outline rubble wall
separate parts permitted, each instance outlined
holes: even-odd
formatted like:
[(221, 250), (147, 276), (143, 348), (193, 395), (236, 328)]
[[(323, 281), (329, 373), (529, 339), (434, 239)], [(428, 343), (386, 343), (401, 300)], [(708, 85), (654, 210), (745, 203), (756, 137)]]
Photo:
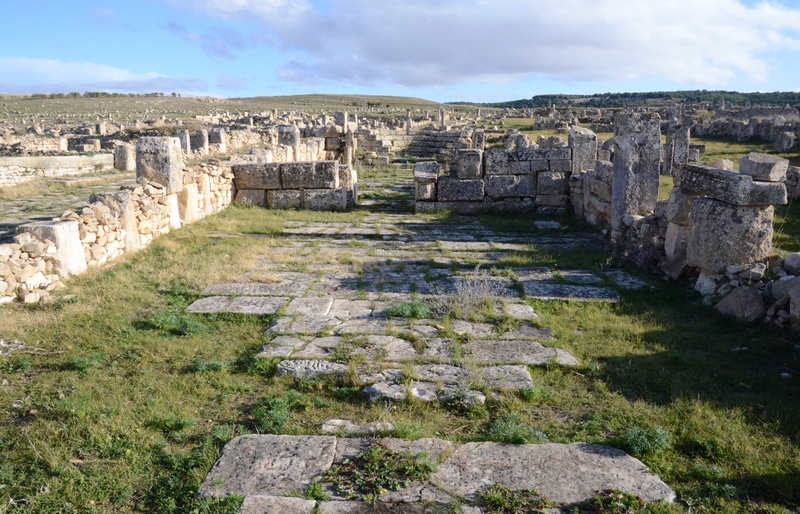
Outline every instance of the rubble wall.
[(113, 154), (101, 154), (92, 156), (54, 156), (32, 157), (0, 157), (0, 187), (14, 186), (36, 178), (49, 177), (73, 176), (112, 169), (114, 165)]

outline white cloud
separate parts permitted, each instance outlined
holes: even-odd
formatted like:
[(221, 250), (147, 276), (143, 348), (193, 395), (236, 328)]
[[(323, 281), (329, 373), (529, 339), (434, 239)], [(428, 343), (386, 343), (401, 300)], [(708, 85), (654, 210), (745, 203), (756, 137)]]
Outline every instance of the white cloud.
[(749, 7), (739, 0), (511, 0), (499, 2), (484, 0), (327, 0), (321, 9), (304, 0), (181, 0), (180, 4), (205, 11), (221, 18), (259, 19), (278, 39), (281, 47), (292, 53), (279, 73), (282, 79), (302, 83), (337, 81), (358, 84), (391, 83), (402, 86), (438, 86), (472, 81), (507, 82), (536, 75), (558, 80), (589, 82), (657, 77), (697, 86), (723, 86), (737, 79), (766, 82), (771, 72), (763, 56), (771, 51), (800, 51), (800, 9), (766, 1)]
[(99, 91), (120, 92), (183, 92), (191, 90), (202, 90), (206, 88), (205, 81), (194, 79), (176, 79), (151, 72), (143, 74), (136, 74), (131, 71), (106, 65), (87, 62), (66, 62), (57, 60), (20, 57), (0, 57), (0, 92), (9, 93), (38, 93)]

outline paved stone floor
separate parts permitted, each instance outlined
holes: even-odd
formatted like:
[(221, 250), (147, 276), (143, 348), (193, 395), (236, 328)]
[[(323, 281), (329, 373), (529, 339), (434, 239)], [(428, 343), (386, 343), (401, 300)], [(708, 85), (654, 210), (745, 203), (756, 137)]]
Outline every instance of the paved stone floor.
[[(523, 390), (533, 385), (528, 366), (576, 366), (580, 363), (562, 348), (524, 299), (617, 302), (620, 289), (649, 287), (644, 281), (622, 270), (592, 271), (533, 267), (518, 268), (502, 265), (503, 257), (533, 249), (582, 251), (606, 247), (599, 235), (565, 233), (551, 223), (531, 228), (530, 233), (493, 231), (475, 218), (454, 218), (439, 224), (403, 211), (403, 205), (369, 200), (371, 212), (356, 223), (286, 222), (283, 242), (231, 283), (210, 285), (186, 311), (199, 314), (236, 313), (275, 317), (266, 331), (269, 341), (258, 356), (278, 360), (277, 373), (300, 379), (328, 377), (358, 381), (368, 401), (396, 402), (405, 400), (483, 402), (492, 390)], [(610, 488), (623, 489), (651, 500), (674, 497), (673, 493), (639, 462), (616, 450), (588, 445), (527, 445), (518, 447), (488, 443), (470, 443), (457, 449), (441, 466), (436, 480), (401, 498), (388, 498), (385, 502), (399, 505), (392, 512), (451, 512), (444, 507), (455, 497), (470, 501), (477, 489), (493, 482), (519, 488), (537, 486), (565, 505), (583, 500), (588, 492)], [(230, 442), (200, 493), (245, 495), (245, 512), (310, 513), (316, 502), (282, 496), (301, 490), (332, 464), (343, 442), (334, 437), (311, 439), (270, 436), (246, 436)], [(332, 420), (320, 429), (320, 433), (370, 434), (370, 427), (358, 427), (346, 420)], [(379, 512), (351, 502), (320, 502), (319, 513)], [(408, 197), (403, 185), (397, 187), (396, 198)], [(403, 317), (403, 310), (412, 311), (417, 317)], [(495, 300), (488, 308), (486, 298)]]

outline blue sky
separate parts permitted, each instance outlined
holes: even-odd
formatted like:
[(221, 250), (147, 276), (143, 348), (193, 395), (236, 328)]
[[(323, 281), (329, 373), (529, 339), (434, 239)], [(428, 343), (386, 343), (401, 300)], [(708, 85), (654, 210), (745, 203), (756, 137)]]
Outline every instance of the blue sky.
[(553, 93), (589, 93), (691, 89), (721, 89), (745, 91), (800, 91), (800, 0), (501, 0), (236, 0), (20, 1), (3, 0), (0, 31), (5, 42), (0, 52), (0, 93), (67, 92), (71, 91), (174, 92), (190, 95), (245, 96), (317, 93), (344, 93), (416, 96), (439, 101), (502, 101)]

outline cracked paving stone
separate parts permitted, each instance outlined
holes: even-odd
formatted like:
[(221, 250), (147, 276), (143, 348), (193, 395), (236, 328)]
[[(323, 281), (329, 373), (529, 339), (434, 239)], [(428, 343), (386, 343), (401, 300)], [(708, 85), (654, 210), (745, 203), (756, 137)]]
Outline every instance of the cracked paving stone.
[(524, 322), (513, 329), (504, 333), (500, 337), (500, 339), (507, 340), (514, 340), (529, 339), (548, 342), (555, 340), (551, 330), (547, 328), (537, 327), (528, 322)]
[(257, 356), (261, 358), (272, 358), (279, 357), (284, 358), (289, 357), (292, 353), (305, 347), (307, 343), (305, 340), (289, 336), (279, 336), (274, 339), (265, 345)]
[(331, 357), (342, 342), (342, 338), (337, 336), (327, 336), (329, 337), (315, 338), (312, 340), (302, 349), (291, 355), (293, 358), (302, 359), (326, 359)]
[(467, 382), (473, 379), (473, 375), (468, 369), (454, 366), (447, 364), (426, 364), (422, 365), (417, 365), (413, 367), (414, 376), (422, 381), (439, 382), (450, 384), (458, 384)]
[(468, 361), (480, 364), (520, 364), (540, 366), (548, 365), (552, 362), (567, 366), (578, 366), (577, 361), (567, 351), (548, 348), (536, 341), (522, 340), (517, 341), (511, 340), (489, 341), (473, 341), (462, 346), (465, 357)]
[(474, 338), (484, 338), (491, 337), (494, 333), (494, 326), (486, 323), (476, 323), (460, 320), (451, 320), (451, 328), (454, 333), (461, 335), (468, 335)]
[(286, 310), (286, 315), (293, 315), (297, 314), (307, 316), (327, 316), (333, 303), (333, 299), (327, 298), (296, 298), (289, 303)]
[(542, 300), (562, 300), (589, 301), (610, 302), (615, 303), (619, 301), (618, 293), (612, 289), (599, 287), (543, 283), (537, 282), (521, 282), (526, 296)]
[(605, 274), (612, 279), (617, 286), (623, 289), (627, 289), (632, 290), (650, 287), (650, 284), (638, 277), (621, 269), (605, 270)]
[(378, 382), (366, 387), (361, 392), (368, 397), (369, 401), (373, 403), (380, 400), (393, 401), (404, 401), (407, 397), (407, 392), (403, 386), (392, 382)]
[(251, 315), (273, 315), (290, 299), (283, 297), (268, 297), (246, 296), (235, 297), (215, 296), (199, 299), (186, 308), (186, 312), (200, 314), (225, 313), (231, 313)]
[(334, 317), (326, 316), (304, 315), (297, 318), (284, 332), (288, 334), (317, 334), (326, 331), (339, 324), (341, 322)]
[(505, 365), (501, 366), (488, 366), (481, 369), (480, 374), (483, 383), (488, 387), (492, 389), (507, 390), (520, 390), (527, 389), (533, 386), (533, 382), (527, 367), (523, 365)]
[(311, 514), (316, 506), (316, 501), (293, 497), (265, 496), (249, 496), (245, 498), (241, 507), (240, 514)]
[(313, 379), (323, 377), (332, 377), (341, 379), (347, 374), (349, 369), (347, 365), (320, 360), (284, 360), (277, 365), (276, 369), (277, 375), (283, 375), (290, 376), (297, 379)]

